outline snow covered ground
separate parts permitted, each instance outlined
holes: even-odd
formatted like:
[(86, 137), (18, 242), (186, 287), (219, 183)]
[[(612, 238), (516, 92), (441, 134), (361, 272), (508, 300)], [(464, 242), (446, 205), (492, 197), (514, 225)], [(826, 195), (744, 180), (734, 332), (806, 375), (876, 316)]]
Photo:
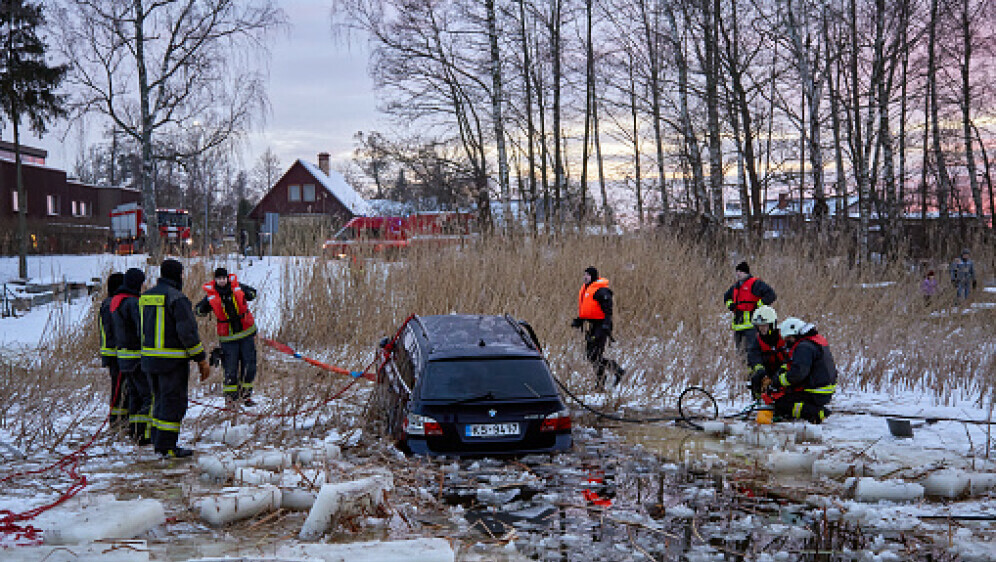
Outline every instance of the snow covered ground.
[[(732, 422), (721, 429), (708, 448), (721, 458), (750, 457), (781, 481), (818, 498), (812, 500), (834, 517), (857, 524), (873, 533), (918, 532), (951, 540), (951, 552), (965, 560), (996, 560), (996, 529), (993, 522), (933, 519), (944, 516), (996, 518), (996, 441), (985, 422), (993, 417), (993, 395), (979, 399), (978, 388), (937, 397), (920, 389), (897, 388), (885, 393), (847, 389), (837, 394), (831, 407), (835, 413), (817, 430), (804, 433), (796, 423), (757, 428), (754, 423)], [(71, 331), (87, 314), (94, 314), (92, 299), (84, 298), (40, 306), (19, 317), (0, 319), (0, 352), (37, 348), (58, 333)], [(210, 263), (210, 267), (225, 266), (243, 282), (260, 289), (261, 298), (254, 306), (262, 334), (279, 325), (287, 273), (312, 258), (279, 258), (247, 259), (234, 256)], [(83, 282), (131, 267), (145, 268), (149, 282), (157, 278), (157, 268), (146, 266), (144, 256), (32, 256), (29, 260), (30, 277)], [(861, 502), (854, 497), (861, 477), (874, 478), (876, 482), (912, 484), (926, 487), (903, 502)], [(104, 473), (95, 482), (115, 477), (129, 451), (102, 446), (84, 468)], [(949, 418), (966, 421), (940, 421), (924, 426), (914, 420), (914, 438), (902, 439), (891, 436), (884, 416), (891, 414), (925, 418)], [(53, 498), (45, 495), (29, 500), (6, 486), (0, 494), (0, 509), (21, 510)], [(17, 276), (17, 258), (0, 258), (0, 284)], [(188, 417), (194, 425), (216, 422), (204, 407), (192, 407)], [(743, 404), (721, 401), (719, 405), (722, 412), (733, 412)], [(986, 300), (972, 304), (975, 310), (986, 310), (994, 305)], [(12, 442), (12, 434), (0, 428), (0, 441)], [(14, 455), (0, 448), (5, 468)], [(632, 406), (647, 408), (655, 405), (641, 404), (636, 391)], [(990, 299), (996, 288), (986, 286), (981, 293)], [(781, 451), (802, 456), (780, 457), (769, 455)], [(954, 491), (951, 498), (936, 493), (946, 489)], [(650, 448), (653, 440), (635, 439)], [(98, 420), (86, 420), (95, 428)], [(885, 284), (868, 284), (872, 289)], [(782, 470), (793, 462), (794, 469)]]

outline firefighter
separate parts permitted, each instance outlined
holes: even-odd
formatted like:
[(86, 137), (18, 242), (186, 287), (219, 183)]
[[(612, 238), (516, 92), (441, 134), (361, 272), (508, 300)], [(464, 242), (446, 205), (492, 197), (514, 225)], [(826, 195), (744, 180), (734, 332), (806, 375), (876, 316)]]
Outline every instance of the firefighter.
[(572, 327), (584, 330), (586, 347), (586, 358), (596, 368), (596, 380), (599, 388), (603, 387), (607, 368), (615, 375), (615, 384), (619, 383), (626, 371), (615, 361), (604, 357), (604, 351), (608, 341), (612, 339), (613, 319), (613, 294), (609, 287), (608, 279), (599, 277), (596, 267), (588, 267), (584, 272), (584, 283), (579, 292), (578, 305), (578, 317), (573, 320)]
[(750, 388), (754, 398), (758, 399), (769, 382), (777, 379), (788, 358), (788, 347), (783, 339), (777, 326), (777, 314), (774, 308), (767, 305), (761, 305), (754, 312), (752, 316), (752, 322), (757, 332), (757, 337), (747, 349), (747, 359), (750, 370)]
[(177, 446), (182, 420), (186, 412), (190, 360), (197, 362), (202, 382), (208, 378), (210, 371), (190, 301), (182, 292), (182, 263), (173, 259), (165, 259), (161, 265), (158, 283), (139, 297), (141, 324), (142, 370), (150, 375), (154, 401), (151, 422), (152, 427), (151, 436), (156, 452), (165, 457), (190, 457), (193, 451)]
[(123, 285), (111, 303), (111, 314), (118, 345), (118, 361), (124, 384), (127, 388), (130, 436), (139, 445), (151, 444), (150, 412), (153, 400), (151, 383), (148, 374), (142, 370), (141, 320), (139, 312), (139, 298), (146, 277), (142, 269), (131, 268), (125, 272)]
[(818, 333), (814, 325), (797, 318), (787, 318), (778, 328), (789, 349), (789, 361), (779, 374), (776, 386), (780, 387), (773, 404), (776, 415), (783, 418), (802, 419), (819, 425), (829, 413), (826, 407), (836, 389), (837, 375), (835, 364), (826, 339)]
[(231, 274), (224, 268), (216, 268), (214, 275), (214, 280), (203, 285), (203, 289), (207, 294), (197, 305), (195, 310), (198, 315), (205, 316), (212, 311), (217, 321), (217, 332), (222, 351), (222, 362), (225, 374), (223, 390), (227, 402), (234, 404), (240, 402), (246, 406), (256, 405), (251, 398), (257, 366), (255, 336), (257, 329), (247, 303), (255, 299), (257, 293), (255, 289), (247, 285), (240, 285), (236, 276)]
[(128, 412), (126, 405), (126, 391), (123, 384), (117, 356), (117, 344), (111, 312), (111, 301), (120, 289), (125, 276), (120, 272), (115, 272), (109, 275), (107, 282), (107, 295), (102, 302), (99, 308), (98, 322), (100, 333), (100, 353), (102, 366), (108, 368), (110, 380), (110, 412), (109, 423), (112, 429), (118, 430), (123, 429), (126, 423)]
[(724, 294), (724, 300), (727, 307), (733, 314), (732, 327), (734, 334), (734, 342), (737, 349), (745, 353), (756, 338), (756, 330), (751, 320), (753, 312), (761, 304), (771, 305), (777, 297), (773, 289), (766, 283), (755, 277), (751, 276), (748, 262), (742, 261), (735, 268), (735, 273), (737, 280)]

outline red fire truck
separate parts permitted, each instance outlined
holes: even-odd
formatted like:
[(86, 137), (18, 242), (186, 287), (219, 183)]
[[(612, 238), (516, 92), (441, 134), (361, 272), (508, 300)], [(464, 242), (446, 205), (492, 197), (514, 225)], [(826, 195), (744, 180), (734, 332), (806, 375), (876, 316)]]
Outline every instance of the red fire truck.
[[(110, 212), (112, 245), (116, 253), (123, 254), (132, 253), (143, 250), (147, 230), (141, 206), (135, 202), (117, 206)], [(192, 245), (191, 231), (192, 220), (187, 209), (161, 208), (156, 211), (157, 222), (162, 242), (168, 250), (182, 253)]]
[(323, 246), (326, 255), (344, 258), (362, 255), (385, 255), (389, 257), (397, 255), (410, 248), (448, 245), (460, 242), (473, 234), (474, 214), (465, 212), (422, 212), (403, 217), (357, 217), (351, 220), (331, 239), (326, 241)]

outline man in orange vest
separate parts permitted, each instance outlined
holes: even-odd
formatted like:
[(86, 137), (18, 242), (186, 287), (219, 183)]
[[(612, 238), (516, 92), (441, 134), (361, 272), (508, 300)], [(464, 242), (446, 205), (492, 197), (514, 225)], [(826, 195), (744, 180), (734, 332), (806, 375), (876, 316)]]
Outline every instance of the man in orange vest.
[(737, 280), (725, 293), (724, 300), (727, 307), (733, 314), (732, 325), (735, 345), (738, 350), (745, 352), (757, 337), (757, 332), (752, 322), (752, 314), (760, 304), (771, 305), (777, 297), (774, 291), (769, 285), (757, 278), (752, 276), (747, 262), (743, 261), (735, 267), (735, 273)]
[(255, 342), (256, 327), (247, 303), (255, 299), (257, 290), (247, 285), (239, 285), (236, 275), (230, 275), (225, 268), (216, 268), (214, 275), (214, 280), (203, 285), (203, 289), (207, 294), (195, 307), (197, 314), (203, 316), (213, 312), (217, 322), (217, 332), (222, 351), (222, 362), (225, 372), (223, 389), (227, 402), (234, 403), (240, 401), (248, 407), (256, 404), (251, 398), (257, 365)]
[(618, 384), (625, 373), (625, 369), (619, 366), (617, 362), (603, 356), (606, 345), (612, 337), (613, 319), (613, 294), (609, 287), (608, 279), (599, 277), (597, 269), (593, 266), (584, 270), (584, 283), (579, 293), (579, 301), (578, 317), (571, 323), (574, 328), (584, 329), (586, 346), (586, 357), (595, 366), (597, 384), (600, 389), (604, 384), (606, 368), (611, 370), (615, 376), (615, 384)]

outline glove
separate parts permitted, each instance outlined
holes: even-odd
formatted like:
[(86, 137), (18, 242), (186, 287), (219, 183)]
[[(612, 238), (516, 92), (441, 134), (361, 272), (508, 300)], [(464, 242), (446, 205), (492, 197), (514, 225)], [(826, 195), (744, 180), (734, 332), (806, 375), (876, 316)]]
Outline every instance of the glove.
[(198, 367), (200, 374), (200, 381), (203, 382), (207, 380), (210, 376), (211, 372), (207, 359), (203, 359), (198, 362)]
[(571, 327), (577, 329), (579, 329), (583, 327), (584, 321), (580, 318), (575, 318), (571, 323)]
[(211, 350), (209, 361), (209, 365), (213, 367), (221, 365), (224, 355), (224, 351), (221, 347), (216, 347)]

